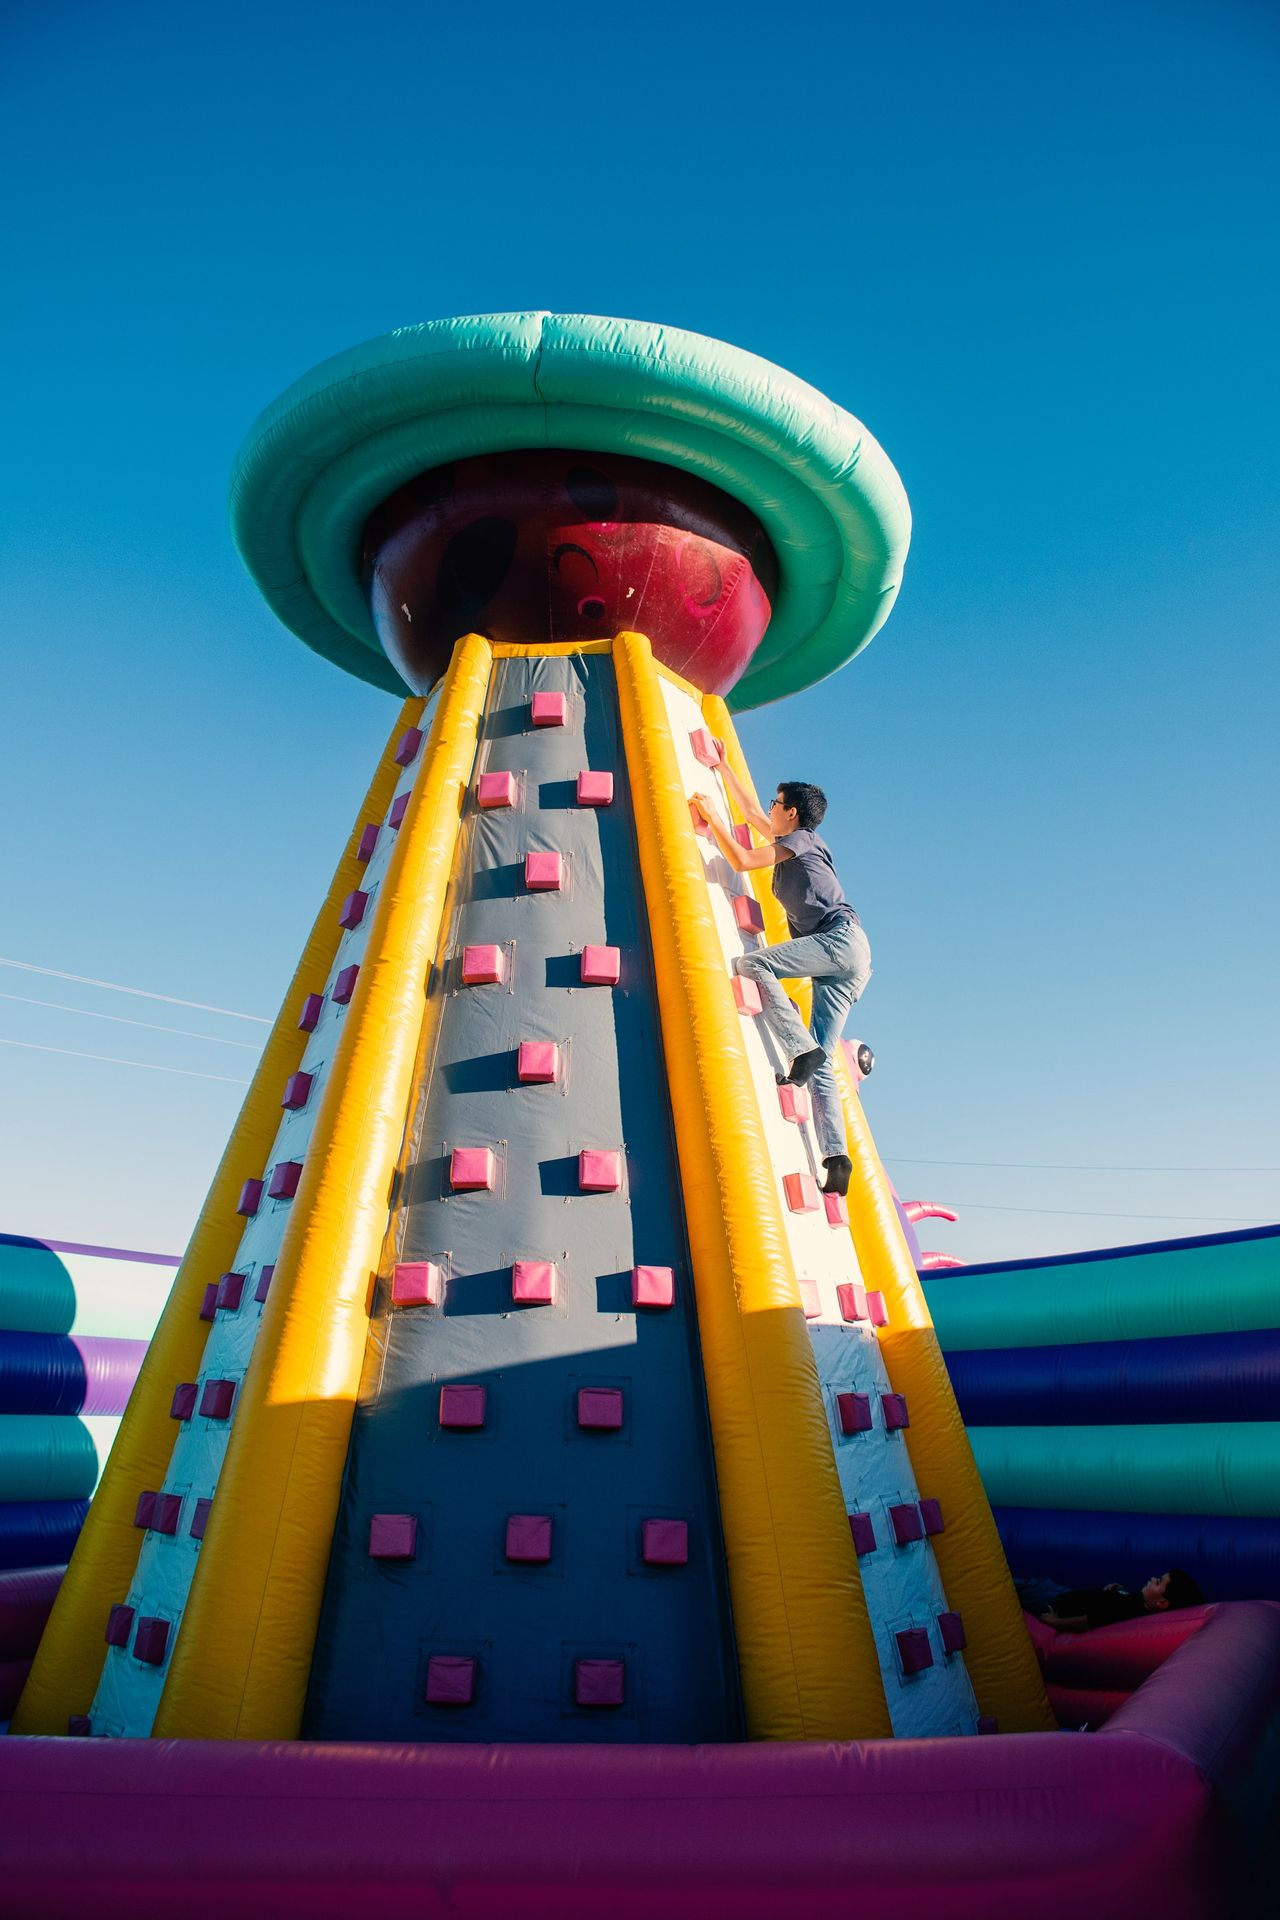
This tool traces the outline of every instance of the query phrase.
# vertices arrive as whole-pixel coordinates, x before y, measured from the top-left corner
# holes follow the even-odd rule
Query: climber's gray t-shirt
[[[773,868],[773,893],[784,908],[793,939],[805,937],[847,918],[860,925],[859,917],[846,898],[836,874],[830,849],[816,832],[802,829],[776,838],[775,845],[788,851],[791,857],[780,861]]]

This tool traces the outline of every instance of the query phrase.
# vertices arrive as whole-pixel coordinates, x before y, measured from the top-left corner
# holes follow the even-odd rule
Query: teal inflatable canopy
[[[781,580],[772,618],[758,652],[728,701],[739,710],[764,704],[822,680],[850,660],[884,623],[898,591],[910,535],[910,510],[895,468],[864,425],[809,386],[761,358],[699,335],[653,324],[588,316],[530,312],[441,320],[401,329],[327,360],[288,389],[254,424],[237,457],[231,485],[232,528],[242,557],[273,611],[309,646],[363,680],[399,693],[405,690],[378,643],[360,577],[361,534],[370,512],[399,487],[427,470],[474,455],[553,447],[636,456],[691,471],[742,501],[759,518],[775,550]]]

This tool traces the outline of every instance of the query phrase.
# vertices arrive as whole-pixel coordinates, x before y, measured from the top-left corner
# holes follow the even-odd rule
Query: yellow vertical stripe
[[[964,1615],[968,1640],[965,1659],[982,1712],[998,1717],[1002,1731],[1050,1730],[1055,1726],[1039,1671],[921,1287],[843,1050],[838,1051],[836,1066],[853,1169],[848,1202],[854,1245],[866,1285],[885,1293],[891,1324],[880,1333],[880,1344],[891,1384],[907,1398],[912,1424],[905,1437],[920,1494],[940,1499],[946,1530],[932,1542],[950,1605]],[[728,763],[753,798],[757,796],[729,712],[722,699],[707,695],[702,707],[709,729],[724,742]],[[766,937],[773,944],[791,937],[783,909],[772,892],[769,869],[750,874],[764,914]],[[806,1021],[811,1004],[811,983],[795,982],[788,987]]]
[[[488,642],[471,635],[456,644],[411,800],[375,904],[365,959],[323,1094],[248,1374],[245,1380],[197,1569],[154,1729],[155,1735],[288,1740],[299,1733],[367,1333],[371,1287],[386,1226],[390,1185],[405,1123],[414,1057],[424,1015],[426,974],[437,945],[463,801],[473,765],[492,659]]]
[[[880,1333],[881,1348],[892,1385],[906,1397],[912,1425],[904,1436],[920,1493],[940,1500],[946,1528],[932,1542],[949,1605],[963,1615],[967,1639],[965,1661],[982,1713],[995,1716],[1002,1732],[1049,1731],[1056,1727],[997,1531],[956,1402],[939,1343],[866,1117],[843,1055],[837,1063],[852,1170],[848,1200],[852,1233],[865,1285],[884,1292],[890,1322]]]
[[[359,884],[358,844],[365,822],[384,818],[400,774],[393,755],[402,732],[421,717],[424,701],[414,698],[403,704],[262,1054],[146,1356],[11,1726],[15,1733],[64,1733],[69,1716],[87,1713],[97,1688],[105,1652],[103,1633],[109,1607],[124,1598],[135,1571],[142,1536],[132,1523],[139,1491],[161,1487],[178,1430],[169,1413],[175,1384],[197,1378],[209,1328],[198,1316],[205,1288],[233,1264],[245,1224],[235,1210],[243,1180],[261,1171],[279,1125],[282,1086],[303,1058],[307,1037],[297,1026],[303,998],[324,985],[343,933],[337,918],[343,898]]]
[[[650,645],[643,635],[623,633],[614,642],[620,710],[647,905],[695,1291],[748,1732],[757,1739],[886,1738],[890,1725],[814,1361],[781,1215],[777,1177],[770,1160]]]

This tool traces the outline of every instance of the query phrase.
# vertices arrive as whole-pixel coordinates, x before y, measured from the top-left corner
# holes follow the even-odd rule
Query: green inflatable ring
[[[259,416],[237,455],[231,486],[232,523],[238,549],[273,612],[309,646],[363,680],[399,693],[404,688],[378,643],[360,578],[360,540],[367,515],[390,493],[423,470],[472,455],[547,446],[630,454],[693,471],[743,501],[764,525],[777,555],[781,579],[773,616],[758,653],[728,702],[739,711],[783,697],[829,676],[861,650],[884,622],[897,595],[910,536],[910,510],[898,474],[863,425],[809,386],[763,359],[696,334],[640,322],[536,312],[435,321],[395,331],[328,360],[298,381]]]

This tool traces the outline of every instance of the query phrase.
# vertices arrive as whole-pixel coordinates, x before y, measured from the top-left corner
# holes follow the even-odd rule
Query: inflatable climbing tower
[[[847,1201],[821,1194],[807,1096],[774,1081],[779,1062],[735,957],[786,930],[766,875],[736,876],[690,814],[689,795],[720,786],[721,756],[750,784],[730,716],[835,673],[883,624],[899,584],[910,518],[895,470],[860,423],[775,367],[709,340],[637,323],[531,313],[410,327],[324,364],[259,418],[233,480],[236,540],[268,603],[313,649],[403,701],[178,1275],[14,1722],[14,1732],[345,1742],[686,1744],[1014,1731],[1052,1726],[1000,1549],[848,1060],[841,1062],[853,1176]]]

